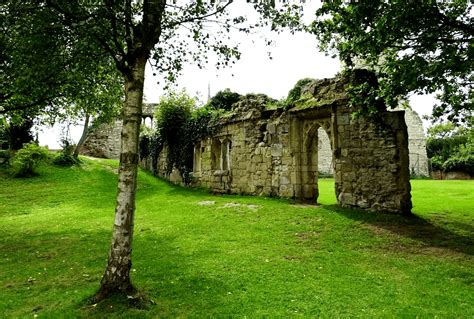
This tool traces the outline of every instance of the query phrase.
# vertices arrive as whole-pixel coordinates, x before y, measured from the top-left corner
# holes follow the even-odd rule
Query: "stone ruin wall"
[[[222,193],[244,194],[287,197],[315,203],[318,196],[317,182],[319,167],[318,162],[328,163],[317,159],[325,152],[320,150],[320,140],[326,138],[331,146],[330,152],[335,174],[335,189],[338,205],[345,207],[400,213],[408,213],[411,209],[411,203],[408,160],[408,136],[403,111],[389,112],[380,112],[380,119],[373,121],[365,118],[353,119],[351,115],[354,110],[347,108],[348,100],[344,95],[320,97],[316,91],[309,102],[313,106],[296,107],[288,111],[278,110],[268,110],[254,105],[249,108],[242,107],[223,121],[218,132],[213,136],[202,140],[194,148],[194,185],[208,188],[215,192]],[[337,80],[326,80],[318,82],[312,89],[328,86],[337,86]],[[181,182],[178,172],[174,171],[171,176],[163,176],[175,182]],[[158,167],[163,167],[166,156],[162,151]],[[321,135],[321,128],[325,133]]]
[[[430,176],[429,165],[429,160],[427,155],[426,144],[426,137],[423,128],[423,124],[421,119],[417,113],[410,108],[406,108],[405,111],[405,121],[407,125],[408,134],[409,138],[409,166],[411,175],[423,176],[427,177]]]
[[[430,176],[429,167],[429,161],[426,149],[426,137],[424,133],[422,120],[414,110],[410,108],[398,108],[397,111],[406,111],[404,116],[408,131],[409,163],[410,174],[413,176],[422,176],[426,177]],[[320,128],[318,132],[319,140],[319,172],[325,175],[333,175],[334,171],[333,166],[331,150],[329,139],[323,128]]]
[[[429,162],[426,151],[426,141],[421,120],[417,113],[410,108],[405,109],[405,121],[408,127],[409,163],[410,174],[420,176],[429,176]],[[98,157],[118,159],[120,152],[120,135],[122,124],[119,119],[111,124],[103,125],[93,129],[87,138],[86,142],[81,150],[81,154]],[[327,134],[323,128],[318,128],[318,171],[324,176],[333,176],[334,172],[334,166],[332,153],[329,138]],[[153,112],[152,105],[148,105],[144,114],[151,119]],[[173,181],[176,182],[180,180],[177,176]]]
[[[318,171],[324,171],[324,166],[334,169],[336,199],[340,206],[398,213],[408,213],[411,207],[409,175],[408,134],[403,111],[381,112],[377,121],[366,118],[352,119],[353,109],[348,108],[348,99],[345,95],[344,82],[340,79],[315,80],[304,88],[304,98],[291,110],[266,110],[264,105],[250,101],[240,103],[233,113],[223,118],[218,133],[199,142],[194,149],[193,185],[210,188],[213,192],[286,197],[316,203],[318,195]],[[86,149],[103,150],[103,157],[118,158],[120,123],[116,122],[113,127],[95,129],[86,143]],[[181,183],[180,173],[175,169],[169,176],[163,176],[166,159],[166,147],[160,154],[157,167],[158,174],[176,183]],[[150,159],[143,159],[140,165],[151,169]]]
[[[81,149],[80,153],[84,155],[102,158],[118,159],[120,156],[122,120],[116,120],[109,124],[102,124],[91,129]],[[149,118],[151,123],[152,122],[154,110],[157,104],[143,103],[142,121],[144,125]]]
[[[117,120],[112,123],[105,125],[101,125],[92,129],[89,133],[86,140],[81,148],[81,154],[95,157],[104,158],[118,159],[120,155],[121,136],[122,122],[121,120]]]

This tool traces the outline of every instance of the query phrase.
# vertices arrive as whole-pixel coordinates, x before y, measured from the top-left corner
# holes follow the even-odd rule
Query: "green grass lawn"
[[[112,229],[116,185],[115,162],[107,160],[87,160],[83,166],[70,168],[41,167],[39,176],[29,179],[12,179],[0,170],[0,317],[138,317],[286,317],[293,316],[354,317],[474,317],[474,239],[474,181],[412,180],[413,218],[346,210],[336,207],[333,181],[329,179],[320,180],[320,206],[299,205],[287,200],[256,197],[228,196],[213,196],[204,191],[181,188],[162,181],[144,172],[139,173],[132,273],[133,283],[155,302],[146,309],[128,308],[125,300],[111,299],[97,305],[88,304],[87,300],[96,290],[104,268]]]

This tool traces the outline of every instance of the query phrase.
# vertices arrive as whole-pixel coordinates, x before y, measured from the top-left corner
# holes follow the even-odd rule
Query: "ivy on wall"
[[[191,173],[193,169],[193,157],[194,147],[197,142],[203,138],[212,134],[218,126],[216,120],[219,112],[206,106],[202,107],[197,107],[196,99],[189,96],[184,90],[180,92],[170,92],[161,98],[156,108],[154,128],[152,131],[142,135],[140,139],[139,149],[140,157],[145,158],[151,155],[152,163],[152,168],[155,175],[158,171],[158,158],[165,144],[167,147],[167,155],[165,171],[162,173],[170,174],[174,167],[178,169],[185,184],[191,183]]]

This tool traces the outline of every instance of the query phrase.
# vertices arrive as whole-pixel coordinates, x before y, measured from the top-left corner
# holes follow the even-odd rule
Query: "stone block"
[[[268,123],[270,124],[267,124],[266,130],[269,132],[267,133],[274,134],[276,133],[276,128],[275,124],[271,123]]]
[[[350,205],[355,206],[356,204],[356,200],[355,196],[351,193],[340,193],[338,199],[338,201],[342,204]]]
[[[280,179],[280,185],[288,185],[290,184],[290,180],[285,176],[281,176]]]
[[[278,157],[282,156],[283,154],[283,145],[281,144],[273,144],[271,147],[271,156]]]

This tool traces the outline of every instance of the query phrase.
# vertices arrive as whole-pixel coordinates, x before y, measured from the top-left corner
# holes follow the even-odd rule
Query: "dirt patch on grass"
[[[313,231],[308,231],[306,232],[301,232],[295,233],[295,236],[302,240],[308,240],[313,239],[319,237],[320,233],[321,232]]]

